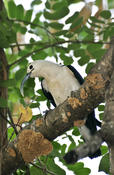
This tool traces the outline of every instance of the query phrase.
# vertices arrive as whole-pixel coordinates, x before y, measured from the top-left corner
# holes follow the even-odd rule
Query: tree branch
[[[42,169],[44,172],[45,173],[46,172],[50,174],[51,175],[56,175],[56,174],[48,170],[46,166],[45,168],[44,165],[42,165],[40,166],[33,163],[29,163],[38,169]]]
[[[111,75],[111,79],[109,88],[107,88],[105,96],[106,104],[104,114],[104,118],[102,128],[102,132],[104,139],[108,144],[109,145],[110,161],[110,168],[111,174],[114,174],[114,70]],[[114,51],[113,49],[112,57],[112,61],[111,62],[113,68],[114,66]],[[113,41],[112,41],[113,43],[112,44],[114,45],[114,38],[113,36]]]
[[[34,27],[38,27],[44,30],[48,33],[55,39],[57,40],[57,38],[45,27],[41,25],[33,23],[34,22],[31,22],[24,20],[10,19],[9,18],[10,21],[23,23],[34,26]]]
[[[82,40],[84,41],[76,40],[70,40],[66,41],[62,41],[60,42],[58,41],[57,43],[53,43],[55,46],[60,44],[69,43],[82,44],[112,44],[110,42],[106,42],[98,41],[94,42],[96,41],[88,41],[84,40],[86,41]],[[36,41],[38,42],[28,43],[18,44],[14,44],[10,45],[10,47],[23,46],[30,46],[37,45],[41,44],[46,45],[48,44],[50,48],[51,46],[51,44],[49,42],[45,43],[40,42],[42,43],[39,42],[41,41]]]
[[[110,82],[110,78],[113,71],[112,60],[112,54],[114,50],[114,46],[112,45],[111,45],[107,52],[103,57],[101,61],[95,65],[95,66],[87,77],[84,83],[78,91],[72,93],[72,96],[68,98],[65,102],[57,107],[53,110],[48,112],[47,116],[43,119],[38,119],[31,124],[24,128],[25,129],[30,129],[37,133],[42,133],[44,137],[51,141],[52,140],[56,138],[58,136],[62,134],[73,126],[73,122],[77,120],[82,120],[96,107],[102,102],[105,100],[105,94],[106,88],[108,88]],[[4,155],[3,159],[4,161],[2,165],[3,165],[3,174],[9,174],[9,172],[13,172],[15,168],[16,166],[16,168],[20,167],[23,163],[21,155],[19,152],[19,147],[17,146],[19,141],[20,135],[24,130],[20,132],[20,133],[16,140],[9,145],[8,146],[7,150],[4,151]],[[11,151],[8,150],[12,150],[13,153],[11,155]],[[33,145],[33,139],[32,141],[31,145],[32,143]],[[102,130],[101,128],[101,132],[102,134]],[[29,150],[29,154],[31,155]],[[12,162],[13,166],[11,164]]]
[[[43,43],[45,46],[44,46],[41,48],[39,48],[23,56],[19,59],[9,65],[8,64],[8,68],[9,68],[14,65],[20,62],[24,59],[34,54],[35,53],[39,52],[43,50],[51,47],[55,47],[62,44],[69,43],[80,44],[81,43],[85,44],[83,43],[88,44],[86,43],[91,44],[91,43],[96,44],[104,44],[101,42],[87,41],[72,40],[69,40],[65,41],[59,41],[55,43],[50,44],[50,43],[47,44],[46,42],[46,45]],[[24,44],[21,44],[17,46],[22,46]],[[11,47],[13,47],[17,45],[11,45]],[[107,42],[107,44],[112,44],[109,42]]]

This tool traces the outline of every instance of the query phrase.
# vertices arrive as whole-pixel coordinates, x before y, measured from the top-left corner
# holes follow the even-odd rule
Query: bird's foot
[[[44,116],[43,119],[45,120],[47,115],[48,115],[49,110],[44,110],[46,111],[43,111]]]

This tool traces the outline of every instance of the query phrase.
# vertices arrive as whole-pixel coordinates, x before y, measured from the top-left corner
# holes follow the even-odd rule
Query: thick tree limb
[[[114,70],[111,77],[110,85],[108,89],[107,87],[105,98],[106,100],[106,104],[104,114],[104,118],[102,128],[102,134],[104,138],[104,140],[108,143],[109,147],[110,159],[110,170],[112,175],[114,174]],[[114,67],[114,52],[113,50],[111,65],[112,64],[113,69]],[[114,40],[113,43],[114,45]]]
[[[111,75],[113,71],[112,60],[112,54],[114,50],[114,46],[112,45],[99,63],[97,63],[95,67],[91,70],[90,74],[86,78],[85,82],[78,91],[72,93],[72,97],[69,97],[64,103],[60,105],[52,111],[49,111],[45,119],[44,120],[40,120],[38,119],[31,124],[26,129],[28,128],[35,131],[35,132],[39,132],[43,134],[44,137],[51,141],[52,140],[56,138],[58,136],[62,134],[73,126],[73,122],[77,120],[83,120],[94,108],[98,106],[98,104],[104,101],[105,93],[106,88],[109,86],[110,80]],[[4,151],[3,158],[4,161],[2,165],[3,166],[3,170],[2,175],[8,174],[7,175],[14,171],[16,167],[17,168],[21,167],[22,164],[23,166],[23,160],[20,154],[19,155],[18,144],[18,139],[17,137],[16,141],[9,145],[8,146],[7,150]]]

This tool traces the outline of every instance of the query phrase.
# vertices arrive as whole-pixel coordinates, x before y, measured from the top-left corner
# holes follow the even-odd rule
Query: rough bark
[[[106,104],[104,114],[104,116],[102,128],[102,132],[104,139],[108,144],[109,145],[110,161],[110,170],[112,175],[114,175],[114,70],[111,77],[110,85],[109,88],[107,88],[105,96]],[[113,50],[111,65],[112,64],[113,69],[114,67],[114,52]],[[113,43],[114,45],[114,40]]]
[[[1,166],[1,164],[3,160],[3,155],[2,155],[4,147],[6,146],[7,142],[7,123],[5,119],[7,118],[7,108],[0,108],[0,175],[2,171]],[[8,76],[7,67],[7,63],[4,51],[2,50],[4,49],[0,49],[0,63],[1,67],[0,80],[5,81],[3,80],[7,80]],[[7,88],[0,88],[0,97],[6,100],[7,100]]]
[[[109,153],[110,151],[110,169],[111,175],[114,175],[114,145],[110,146]]]
[[[3,153],[3,149],[7,143],[7,123],[5,119],[6,117],[7,119],[7,108],[0,108],[0,175],[2,174],[2,169]],[[4,50],[1,47],[0,50],[0,80],[3,81],[8,79],[8,74],[7,67],[8,65]],[[1,88],[0,86],[0,97],[6,100],[7,100],[7,88]],[[3,2],[4,1],[0,0],[0,13],[3,10],[4,6]],[[1,24],[1,18],[0,20],[0,26]]]
[[[97,63],[95,67],[91,70],[90,74],[86,78],[85,82],[78,91],[72,93],[72,96],[68,98],[65,102],[53,110],[48,112],[47,116],[42,120],[38,119],[24,129],[30,129],[36,132],[38,132],[42,133],[44,137],[51,141],[52,140],[56,138],[58,136],[62,134],[73,126],[73,122],[77,120],[84,120],[84,119],[94,108],[98,106],[98,104],[104,101],[105,99],[105,92],[108,87],[110,82],[110,78],[113,71],[112,60],[112,54],[114,50],[114,46],[112,45],[99,63]],[[3,159],[4,160],[2,163],[3,169],[2,173],[3,175],[7,174],[7,175],[14,171],[17,168],[21,167],[24,163],[20,153],[19,154],[18,139],[20,137],[16,137],[18,138],[14,142],[10,144],[6,150],[4,150]],[[101,137],[104,136],[102,131],[103,129],[102,127],[101,132]]]

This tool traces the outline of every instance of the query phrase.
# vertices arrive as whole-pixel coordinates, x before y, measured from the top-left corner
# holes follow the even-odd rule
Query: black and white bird
[[[78,90],[83,83],[84,81],[80,74],[79,73],[74,67],[70,65],[66,66],[59,64],[54,63],[49,61],[43,60],[36,60],[29,64],[27,71],[27,74],[22,81],[20,90],[22,95],[24,95],[23,93],[23,89],[25,81],[30,77],[33,78],[38,77],[42,77],[43,79],[41,83],[42,89],[44,94],[50,101],[53,105],[55,107],[64,102],[67,98],[67,97],[71,95],[71,91],[75,91]],[[94,110],[87,118],[85,125],[80,127],[79,129],[81,134],[85,141],[89,141],[92,137],[92,136],[97,130],[97,126],[101,127],[101,123],[95,118]],[[100,148],[97,152],[92,155],[89,155],[90,158],[93,158],[99,156],[101,153]]]

